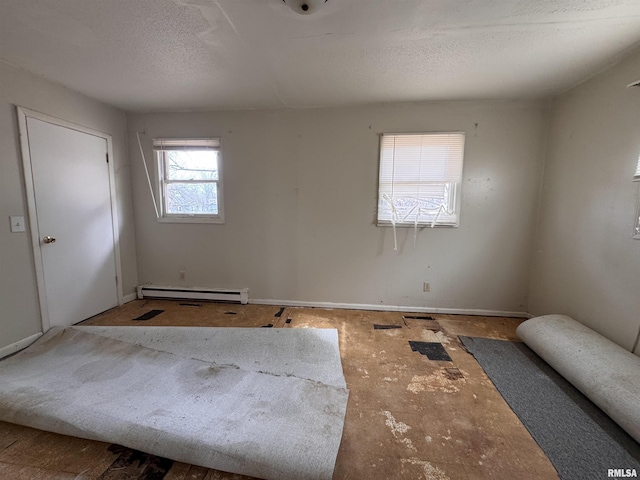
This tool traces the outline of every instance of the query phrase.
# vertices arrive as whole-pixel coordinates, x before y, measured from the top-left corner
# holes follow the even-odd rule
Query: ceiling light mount
[[[303,15],[308,15],[312,14],[322,7],[328,0],[282,0],[290,9],[296,13]]]

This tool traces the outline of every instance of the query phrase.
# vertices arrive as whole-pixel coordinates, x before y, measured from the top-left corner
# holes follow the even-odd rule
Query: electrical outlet
[[[428,282],[423,282],[423,292],[427,293],[430,292],[430,283]]]
[[[186,272],[184,271],[180,271],[179,274],[179,279],[181,280],[185,280],[186,278]]]

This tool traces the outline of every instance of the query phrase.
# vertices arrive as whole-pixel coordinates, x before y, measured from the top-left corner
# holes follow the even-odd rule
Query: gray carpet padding
[[[524,344],[499,340],[460,336],[466,349],[475,357],[503,397],[554,465],[562,479],[571,480],[578,479],[583,480],[608,478],[608,469],[635,469],[640,473],[640,445],[602,411],[547,364]]]
[[[278,330],[157,327],[72,327],[51,330],[29,348],[0,362],[0,420],[64,434],[114,443],[183,462],[266,479],[331,479],[341,438],[348,394],[344,386],[335,330],[292,329],[271,338],[265,345],[284,345],[272,361],[265,347],[264,337]],[[304,371],[305,355],[311,351],[310,357],[321,364]],[[127,333],[131,334],[127,341],[111,338]],[[216,341],[207,341],[203,330],[212,334]],[[232,341],[237,342],[237,355],[233,355]],[[328,358],[318,358],[318,351],[327,354]]]

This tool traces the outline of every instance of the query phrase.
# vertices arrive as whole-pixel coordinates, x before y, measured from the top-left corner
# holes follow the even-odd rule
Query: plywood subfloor
[[[350,394],[343,436],[334,474],[335,480],[412,478],[445,480],[526,478],[531,479],[558,479],[556,471],[497,391],[473,357],[464,350],[456,335],[463,335],[516,340],[515,330],[521,319],[469,316],[429,315],[433,320],[405,318],[401,313],[309,308],[286,308],[281,311],[280,307],[152,300],[127,304],[86,321],[83,325],[156,326],[215,326],[291,328],[338,328],[343,368]],[[0,477],[16,479],[52,479],[241,480],[245,477],[164,460],[107,444],[58,435],[0,422]],[[409,341],[438,342],[443,344],[452,361],[434,361],[410,349]],[[164,310],[161,314],[144,321],[132,320],[151,310]],[[401,328],[373,329],[376,325],[396,325]]]

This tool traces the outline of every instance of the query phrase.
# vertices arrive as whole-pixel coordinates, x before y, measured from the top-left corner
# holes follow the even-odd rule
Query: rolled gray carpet
[[[547,315],[527,320],[518,327],[517,334],[526,344],[566,379],[606,413],[611,418],[636,440],[640,443],[640,358],[573,319],[565,315]]]

